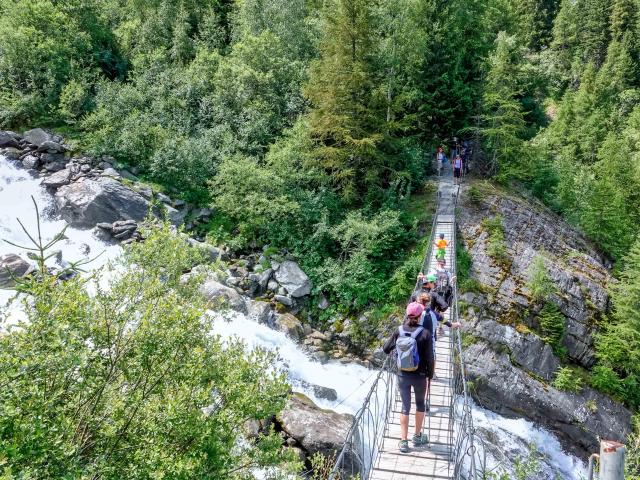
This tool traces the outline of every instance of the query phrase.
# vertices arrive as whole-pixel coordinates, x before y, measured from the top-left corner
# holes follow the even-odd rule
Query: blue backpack
[[[415,331],[410,333],[405,331],[401,325],[399,328],[399,336],[396,342],[397,364],[399,370],[403,371],[412,372],[417,370],[419,365],[420,360],[418,351],[417,338],[423,331],[423,327],[418,327]]]

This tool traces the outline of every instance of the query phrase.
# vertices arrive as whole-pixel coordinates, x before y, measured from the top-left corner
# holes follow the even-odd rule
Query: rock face
[[[0,256],[0,288],[5,288],[13,286],[15,283],[13,279],[15,277],[19,278],[28,273],[31,268],[30,264],[19,256],[15,254],[7,254]]]
[[[288,401],[278,420],[283,430],[291,437],[296,440],[309,457],[317,452],[330,457],[334,455],[341,449],[353,420],[353,416],[346,414],[341,414],[328,410],[323,410],[318,407],[308,398],[300,394],[293,394]]]
[[[459,238],[472,257],[471,275],[480,285],[480,293],[467,292],[460,298],[467,306],[461,309],[465,332],[473,337],[473,344],[464,350],[469,379],[473,382],[472,394],[481,405],[502,415],[524,417],[542,425],[557,434],[565,447],[583,458],[597,450],[598,437],[623,440],[630,429],[630,412],[620,404],[587,387],[578,394],[559,391],[551,386],[561,363],[550,346],[544,341],[538,315],[546,301],[556,305],[564,317],[566,329],[562,344],[567,354],[563,361],[589,369],[595,362],[594,338],[601,318],[610,308],[607,287],[613,280],[607,268],[607,260],[577,232],[555,215],[536,202],[514,197],[506,193],[489,194],[479,204],[471,204],[467,199],[467,190],[462,190],[458,220]],[[543,301],[534,299],[528,286],[532,263],[537,256],[542,256],[552,286]],[[483,220],[500,217],[506,254],[501,261],[491,256],[490,229]]]
[[[312,285],[308,277],[296,262],[288,260],[281,263],[275,273],[275,277],[278,283],[284,287],[291,297],[301,297],[310,294]]]
[[[140,221],[144,219],[149,210],[149,204],[142,196],[113,179],[108,177],[94,179],[82,178],[74,183],[60,187],[55,196],[55,202],[57,210],[66,221],[74,227],[83,228],[89,228],[101,222],[112,222],[123,219]]]
[[[462,239],[473,259],[472,274],[489,293],[490,312],[503,323],[509,323],[520,317],[529,327],[536,328],[535,316],[542,306],[531,301],[531,294],[527,286],[530,266],[536,255],[543,255],[551,282],[557,287],[557,293],[551,295],[550,301],[557,305],[566,318],[566,333],[564,343],[570,359],[588,368],[594,364],[593,335],[598,319],[609,307],[609,298],[605,290],[612,279],[605,265],[605,259],[577,232],[548,210],[517,198],[495,195],[488,196],[479,207],[465,203],[463,194],[463,206],[460,210],[459,227]],[[498,264],[489,254],[488,233],[481,223],[483,219],[500,215],[502,220],[508,257],[506,264]]]
[[[11,136],[10,132],[0,131],[0,148],[10,147],[14,148],[18,148],[19,147],[19,143],[17,139],[12,135]]]
[[[465,349],[464,354],[468,377],[473,383],[474,396],[481,405],[502,415],[514,417],[525,417],[544,426],[558,435],[566,447],[574,453],[584,457],[585,453],[598,451],[598,438],[602,438],[624,441],[630,430],[631,413],[625,408],[604,395],[587,388],[578,394],[562,392],[540,382],[513,366],[507,353],[499,353],[483,342],[478,342]]]

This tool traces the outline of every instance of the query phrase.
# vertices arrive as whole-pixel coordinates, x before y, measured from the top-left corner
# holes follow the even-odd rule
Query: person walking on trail
[[[446,267],[446,261],[443,259],[437,261],[435,273],[436,274],[435,291],[444,298],[448,305],[451,303],[451,299],[453,295],[453,287],[456,278]]]
[[[441,234],[440,232],[439,237],[435,242],[434,240],[434,245],[436,248],[436,255],[435,255],[437,260],[442,259],[444,259],[446,255],[446,249],[449,243],[445,240],[445,236],[442,232]]]
[[[402,408],[400,416],[400,422],[401,438],[399,444],[399,451],[406,453],[410,451],[408,439],[409,417],[411,406],[411,390],[413,389],[416,407],[415,420],[415,429],[412,441],[414,447],[419,447],[428,443],[428,437],[422,430],[425,414],[425,400],[427,384],[427,379],[432,378],[434,369],[432,337],[431,332],[422,327],[418,323],[424,309],[420,303],[412,302],[406,307],[406,318],[402,326],[398,328],[384,344],[383,351],[387,354],[396,351],[398,371],[397,376],[398,388],[402,402]]]
[[[452,163],[454,171],[454,185],[459,185],[462,173],[463,165],[463,161],[461,155],[457,155],[453,158]]]
[[[444,164],[446,157],[442,147],[438,147],[437,152],[437,169],[438,175],[439,177],[444,166]]]

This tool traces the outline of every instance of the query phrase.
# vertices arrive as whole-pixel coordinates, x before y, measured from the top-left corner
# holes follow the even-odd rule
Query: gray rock
[[[261,324],[265,324],[270,326],[273,325],[274,314],[269,303],[264,301],[260,301],[250,300],[248,303],[248,316],[251,320]]]
[[[6,147],[19,148],[19,142],[17,138],[9,132],[5,131],[0,131],[0,147]]]
[[[244,313],[247,313],[247,306],[241,295],[233,289],[224,285],[216,280],[212,279],[207,279],[200,288],[200,291],[207,300],[217,306],[230,308],[230,309]]]
[[[541,338],[532,333],[522,334],[516,331],[513,327],[500,324],[492,320],[485,320],[477,323],[473,329],[473,333],[477,338],[481,338],[491,345],[494,350],[499,351],[507,349],[510,355],[510,360],[517,365],[534,374],[548,381],[552,380],[560,364],[559,360],[555,357],[550,346],[544,343]]]
[[[314,396],[321,399],[332,401],[337,401],[338,397],[337,392],[335,389],[314,384],[304,381],[299,381],[300,385],[304,388],[312,391]]]
[[[262,289],[266,289],[273,273],[273,270],[269,268],[270,269],[267,269],[259,275],[258,283]]]
[[[101,176],[114,178],[115,179],[120,179],[121,175],[113,168],[106,168],[101,174]]]
[[[100,222],[112,222],[122,219],[130,219],[140,221],[145,218],[149,210],[149,203],[136,192],[113,179],[105,177],[95,179],[83,178],[74,183],[60,187],[55,195],[55,204],[58,211],[65,220],[74,227],[83,228],[90,228]]]
[[[164,208],[166,212],[167,217],[171,223],[171,224],[175,226],[179,226],[183,224],[188,214],[188,210],[184,209],[185,210],[178,210],[174,208],[167,204],[164,204]]]
[[[297,298],[310,294],[312,285],[307,275],[302,270],[296,262],[288,260],[281,264],[275,273],[275,278],[279,284],[283,286],[291,296]]]
[[[295,341],[299,341],[303,336],[303,330],[302,323],[293,315],[289,313],[285,313],[283,314],[277,314],[275,317],[274,325],[276,329],[286,334]]]
[[[10,160],[19,160],[22,152],[19,148],[9,147],[4,148],[0,149],[0,155],[2,155],[6,158]]]
[[[65,168],[46,177],[41,183],[44,186],[48,188],[55,189],[71,183],[71,172],[69,169]]]
[[[517,418],[524,416],[556,433],[567,449],[584,458],[589,454],[598,450],[598,438],[606,438],[623,442],[630,430],[631,412],[608,397],[588,388],[577,394],[562,392],[541,383],[514,366],[511,362],[507,353],[497,353],[487,344],[481,341],[470,346],[464,352],[468,377],[473,383],[474,387],[471,391],[478,402],[485,407],[505,416]],[[595,410],[589,408],[589,404],[597,406]]]
[[[39,147],[45,143],[45,142],[54,141],[53,135],[40,128],[36,128],[31,130],[24,132],[23,136],[26,141],[31,144],[35,145]]]
[[[317,305],[320,310],[325,310],[329,307],[329,303],[327,298],[325,297],[327,296],[322,295]]]
[[[62,170],[66,168],[66,166],[67,162],[63,159],[63,160],[52,162],[47,163],[44,165],[44,169],[48,172],[57,172]]]
[[[137,190],[145,199],[150,200],[152,199],[153,195],[153,191],[150,187],[142,186],[136,186]]]
[[[180,199],[176,199],[175,201],[174,199],[173,205],[174,207],[179,209],[187,205],[185,201]]]
[[[275,280],[271,279],[273,280],[269,280],[267,284],[267,289],[272,292],[273,292],[277,291],[279,287],[278,283]]]
[[[279,416],[278,421],[283,429],[290,437],[294,438],[307,454],[309,456],[318,453],[331,458],[341,449],[354,418],[347,414],[339,414],[333,411],[320,409],[307,397],[296,392],[289,399],[285,407]],[[352,463],[348,458],[346,464]],[[354,457],[355,464],[357,467],[357,461]]]
[[[41,164],[40,158],[38,156],[32,155],[28,155],[23,158],[22,163],[25,168],[30,169],[34,169],[34,170],[39,168]]]
[[[57,153],[62,153],[66,151],[66,148],[60,144],[51,140],[48,140],[43,142],[39,145],[37,150],[40,152],[47,152],[52,154]]]
[[[168,205],[172,205],[170,204],[172,203],[170,197],[161,192],[159,192],[156,194],[156,198],[161,202]]]
[[[283,305],[290,307],[294,304],[291,298],[285,295],[275,294],[274,299]]]
[[[9,253],[11,254],[0,255],[0,288],[7,288],[15,285],[14,277],[19,278],[29,273],[32,269],[31,264],[17,255]]]
[[[210,261],[216,261],[221,255],[221,250],[217,247],[205,242],[201,242],[190,237],[187,238],[187,243],[191,246],[195,248],[201,249],[206,252],[208,256]]]

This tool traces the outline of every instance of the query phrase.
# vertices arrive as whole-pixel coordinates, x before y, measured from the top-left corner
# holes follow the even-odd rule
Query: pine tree
[[[613,40],[622,41],[622,40],[626,33],[633,32],[636,28],[636,20],[637,9],[634,0],[614,0],[611,15],[611,35]]]
[[[585,63],[591,62],[597,67],[601,66],[605,59],[611,32],[609,26],[611,0],[579,0],[578,3],[580,37],[580,47],[582,50],[582,58]]]
[[[524,176],[525,154],[522,137],[525,127],[524,112],[518,98],[522,92],[518,82],[519,72],[519,49],[515,37],[509,36],[504,32],[500,32],[496,40],[496,47],[489,59],[489,69],[485,83],[485,91],[483,97],[483,125],[481,129],[486,149],[490,156],[486,169],[490,172],[497,173],[504,179],[511,176],[520,177]]]
[[[640,240],[638,238],[623,261],[624,266],[619,280],[610,287],[611,298],[614,306],[611,322],[605,325],[604,333],[597,338],[596,346],[597,354],[601,364],[610,367],[623,378],[624,395],[629,399],[633,398],[637,399],[639,394],[637,380],[640,376]],[[635,388],[630,388],[631,384],[635,384]]]
[[[182,64],[186,64],[193,56],[194,51],[193,46],[193,42],[189,35],[191,28],[189,21],[189,16],[187,10],[181,5],[174,25],[173,32],[173,43],[171,52],[173,60]]]
[[[321,48],[321,58],[312,64],[310,71],[310,80],[304,92],[312,105],[309,120],[311,133],[317,144],[315,160],[330,173],[337,190],[345,201],[353,203],[370,188],[374,190],[384,175],[384,156],[379,148],[383,138],[383,126],[386,116],[384,103],[376,101],[376,71],[373,64],[375,45],[375,33],[373,13],[367,0],[334,0],[327,8],[325,16],[327,26]]]
[[[559,0],[518,0],[515,4],[520,21],[520,34],[526,46],[534,50],[538,50],[549,44],[554,20],[559,6]]]

